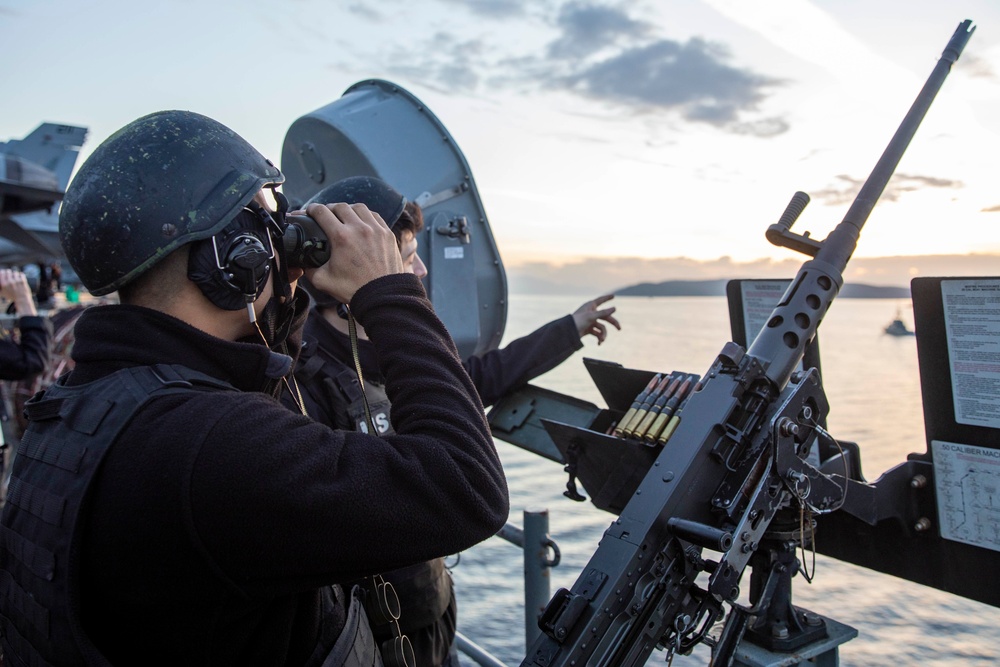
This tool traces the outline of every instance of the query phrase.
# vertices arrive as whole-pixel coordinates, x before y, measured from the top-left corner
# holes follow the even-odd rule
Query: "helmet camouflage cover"
[[[137,277],[180,246],[209,237],[222,230],[265,185],[282,183],[284,179],[279,170],[239,135],[213,119],[188,111],[162,111],[134,120],[103,142],[83,165],[66,191],[59,215],[60,239],[68,261],[94,296],[108,294]]]

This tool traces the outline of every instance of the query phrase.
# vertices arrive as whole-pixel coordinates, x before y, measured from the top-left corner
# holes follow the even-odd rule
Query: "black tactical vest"
[[[362,389],[355,369],[321,347],[310,337],[304,342],[296,367],[295,376],[301,390],[307,393],[311,400],[309,414],[316,420],[338,429],[368,433],[371,429],[367,422],[364,409],[364,401],[367,396],[371,416],[378,436],[394,434],[390,419],[390,403],[383,385],[368,381]],[[314,414],[318,408],[323,414]]]
[[[228,383],[177,365],[158,365],[124,369],[86,385],[68,386],[58,382],[31,399],[24,409],[29,423],[14,462],[8,493],[0,524],[0,628],[5,665],[30,666],[110,666],[82,628],[80,590],[80,550],[85,518],[80,511],[102,460],[134,416],[153,396],[192,391],[237,391]],[[379,667],[382,663],[364,615],[356,602],[349,611],[348,623],[323,665],[333,667]]]
[[[89,487],[104,456],[139,409],[154,395],[193,390],[234,390],[230,385],[176,365],[124,369],[95,382],[71,387],[58,382],[31,399],[24,408],[29,424],[14,462],[0,529],[0,628],[3,634],[3,651],[10,663],[72,665],[108,665],[107,661],[83,631],[80,615],[80,536],[82,532],[81,510]]]

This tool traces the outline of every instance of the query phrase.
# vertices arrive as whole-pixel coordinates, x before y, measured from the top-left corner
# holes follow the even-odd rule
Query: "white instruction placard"
[[[955,418],[957,423],[1000,429],[1000,279],[964,279],[960,280],[942,280],[941,288],[952,388]]]
[[[933,440],[931,444],[934,464],[934,472],[941,537],[993,550],[1000,551],[1000,450],[943,441]]]
[[[790,280],[745,280],[740,283],[743,310],[744,328],[746,334],[747,348],[753,342],[757,334],[767,322],[776,306],[791,282]]]

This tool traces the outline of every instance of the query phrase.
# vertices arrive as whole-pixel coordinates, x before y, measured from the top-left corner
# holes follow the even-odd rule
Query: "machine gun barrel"
[[[792,381],[792,373],[842,284],[842,273],[854,250],[861,229],[941,85],[974,30],[970,21],[960,24],[929,79],[843,221],[821,243],[789,232],[804,203],[796,198],[796,209],[769,230],[769,240],[804,250],[814,258],[804,264],[748,351],[728,342],[685,402],[684,416],[620,515],[611,525],[571,590],[559,589],[538,620],[543,633],[529,648],[521,667],[639,666],[655,648],[684,653],[702,640],[722,611],[722,604],[738,599],[740,578],[776,512],[791,501],[792,494],[776,461],[786,448],[804,445],[810,428],[797,429],[796,419],[818,420],[827,407],[814,369]],[[702,548],[724,552],[716,563],[701,558]],[[702,572],[711,572],[709,589],[702,589],[695,581]],[[647,397],[640,395],[634,409]]]
[[[959,25],[930,75],[900,125],[842,220],[821,244],[788,231],[807,200],[793,199],[781,221],[767,230],[770,242],[814,255],[815,259],[804,264],[768,322],[751,345],[748,354],[769,362],[767,374],[778,389],[783,388],[800,360],[805,346],[814,337],[818,326],[832,300],[843,284],[842,273],[854,251],[861,231],[930,106],[975,29],[972,21],[966,20]]]
[[[919,94],[842,221],[841,225],[850,225],[856,228],[855,238],[862,228],[923,119],[954,64],[958,59],[975,29],[969,19],[959,25]],[[828,247],[825,242],[822,254],[831,256],[826,260],[837,265],[842,272],[853,249],[853,243],[843,256],[838,255],[842,250],[838,247]]]

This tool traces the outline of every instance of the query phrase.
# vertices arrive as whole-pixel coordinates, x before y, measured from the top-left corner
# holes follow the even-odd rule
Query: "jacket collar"
[[[79,384],[92,381],[123,368],[161,363],[179,364],[226,381],[242,391],[266,391],[291,370],[292,359],[287,355],[271,351],[263,343],[233,342],[214,337],[180,320],[159,311],[132,305],[92,306],[82,314],[75,327],[72,357],[76,365],[68,384]]]

